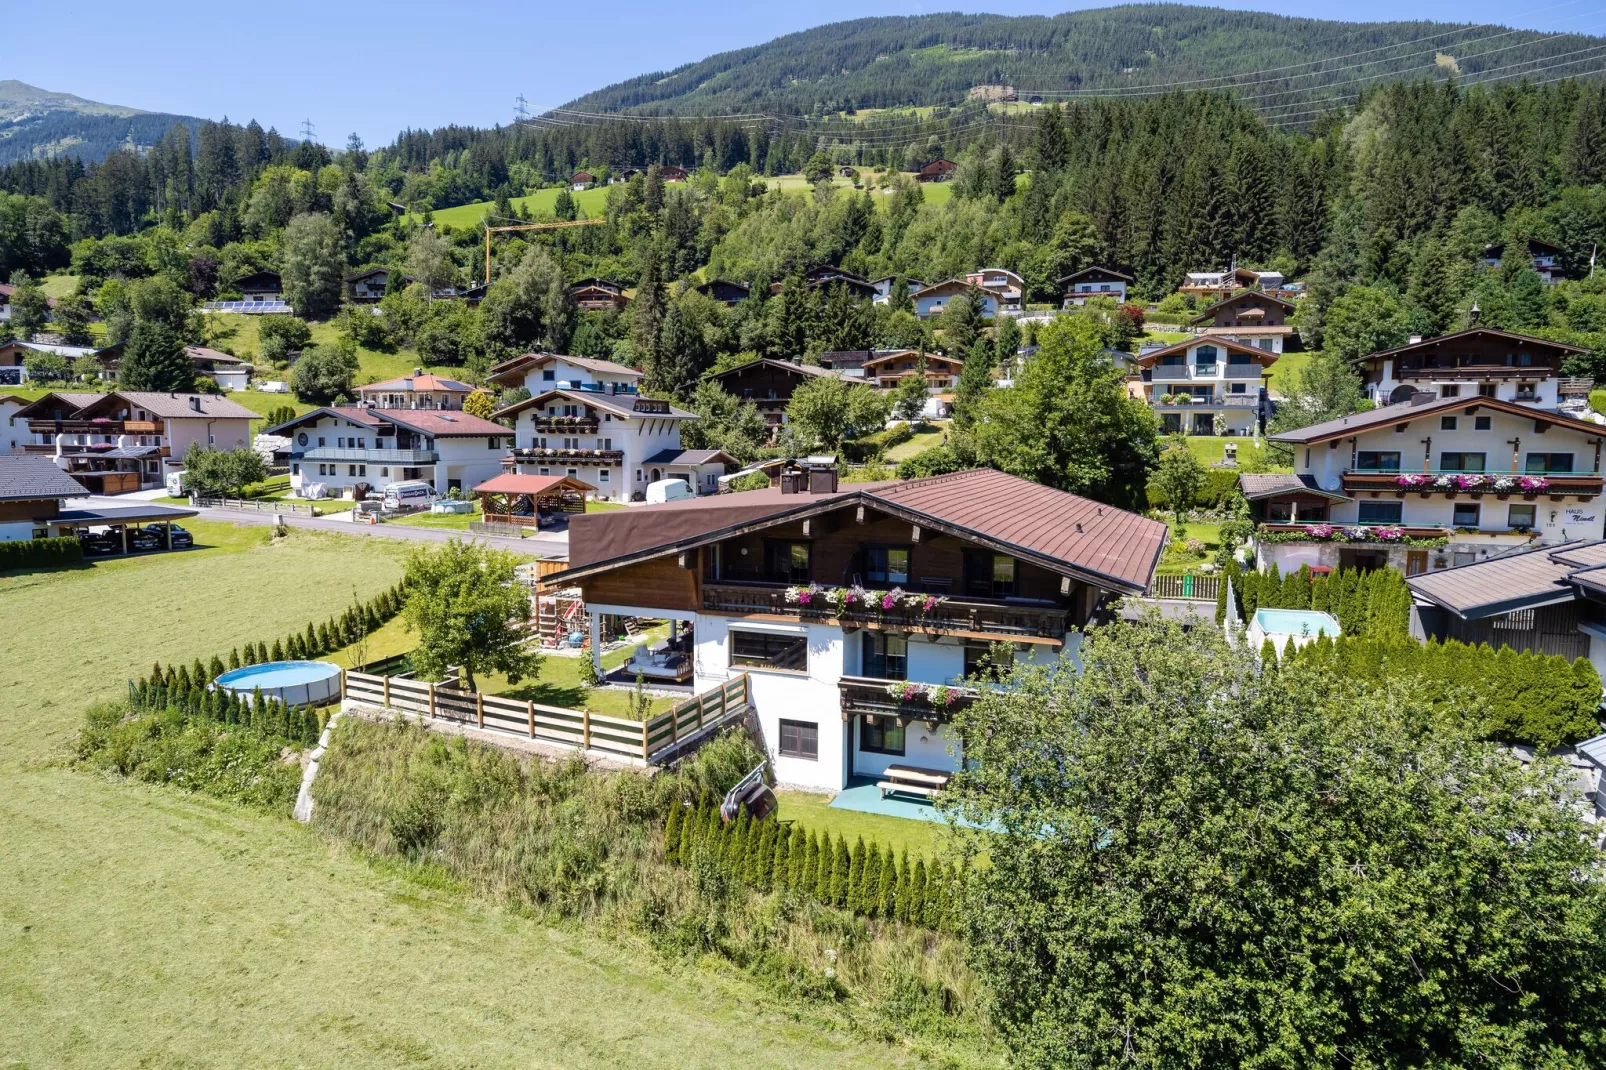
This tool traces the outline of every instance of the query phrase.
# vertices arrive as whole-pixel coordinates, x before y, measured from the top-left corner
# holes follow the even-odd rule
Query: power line
[[[301,123],[300,130],[304,140],[311,142],[315,141],[315,129],[310,119],[304,119]]]

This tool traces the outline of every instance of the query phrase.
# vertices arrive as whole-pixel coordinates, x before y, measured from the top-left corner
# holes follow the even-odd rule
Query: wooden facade
[[[1260,291],[1250,290],[1219,302],[1208,311],[1208,315],[1198,317],[1192,323],[1197,326],[1208,321],[1210,326],[1220,328],[1271,327],[1285,326],[1290,309],[1284,302]]]

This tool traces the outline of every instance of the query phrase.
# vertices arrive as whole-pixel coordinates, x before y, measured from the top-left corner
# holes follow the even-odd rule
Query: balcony
[[[895,717],[901,725],[911,721],[924,721],[933,724],[949,721],[955,713],[971,705],[978,696],[969,688],[948,687],[945,692],[938,692],[933,702],[933,692],[937,685],[917,684],[911,689],[919,691],[908,699],[893,694],[888,688],[896,686],[904,690],[905,682],[871,678],[844,676],[839,681],[840,704],[844,720],[862,715]]]
[[[291,459],[314,462],[325,461],[338,461],[381,464],[416,465],[431,464],[438,462],[438,454],[435,450],[343,448],[333,447],[312,447],[299,452],[292,452]]]
[[[516,463],[571,464],[594,465],[622,465],[624,457],[623,450],[574,449],[562,448],[518,448],[511,451],[512,460]]]
[[[710,612],[746,615],[759,614],[782,616],[797,620],[833,623],[848,627],[876,627],[884,630],[946,634],[961,634],[979,637],[1028,637],[1062,642],[1070,627],[1067,608],[1047,604],[948,598],[926,613],[917,608],[882,610],[851,605],[840,612],[822,595],[809,606],[787,602],[785,584],[711,582],[702,585],[703,610]]]
[[[1264,367],[1257,363],[1239,364],[1229,363],[1223,366],[1223,378],[1230,380],[1260,380],[1265,373]]]
[[[1193,378],[1191,367],[1187,365],[1156,365],[1150,371],[1152,381],[1186,381]]]
[[[111,435],[134,434],[157,435],[165,433],[165,423],[160,420],[64,420],[28,419],[29,430],[37,435]]]
[[[1542,380],[1550,378],[1556,374],[1554,369],[1542,366],[1521,367],[1500,365],[1449,367],[1414,367],[1397,369],[1396,376],[1401,382],[1429,381],[1532,380]]]
[[[1256,525],[1257,533],[1278,535],[1307,534],[1311,528],[1329,527],[1338,533],[1360,530],[1370,532],[1377,529],[1399,532],[1401,537],[1389,540],[1369,537],[1364,539],[1350,539],[1336,536],[1326,539],[1318,539],[1312,536],[1311,541],[1329,541],[1333,542],[1387,545],[1391,542],[1399,545],[1404,539],[1419,540],[1447,538],[1451,534],[1450,529],[1440,526],[1431,526],[1376,524],[1337,524],[1323,519],[1290,523],[1266,522]]]
[[[1547,494],[1557,500],[1569,494],[1587,498],[1602,494],[1603,478],[1598,474],[1552,473],[1526,473],[1501,470],[1438,472],[1420,470],[1388,471],[1351,469],[1343,472],[1342,483],[1345,493],[1364,491],[1389,491],[1399,498],[1413,492],[1421,496],[1466,494],[1476,497],[1491,495],[1501,499],[1519,496],[1530,501]],[[1543,484],[1523,486],[1523,480],[1544,480]]]
[[[588,433],[595,434],[599,428],[599,420],[594,417],[566,416],[543,416],[534,418],[533,424],[535,432]]]
[[[1190,411],[1207,411],[1215,409],[1257,409],[1259,404],[1258,395],[1233,395],[1229,394],[1206,399],[1187,401],[1170,401],[1156,400],[1151,407],[1159,411],[1175,412]]]

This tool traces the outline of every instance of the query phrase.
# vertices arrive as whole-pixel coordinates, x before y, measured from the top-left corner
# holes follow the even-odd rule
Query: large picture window
[[[1486,454],[1482,452],[1456,452],[1448,451],[1441,454],[1441,472],[1457,472],[1480,473],[1485,470],[1486,462]]]
[[[1396,472],[1400,471],[1401,455],[1399,451],[1358,451],[1356,455],[1356,467],[1359,471],[1368,472]]]
[[[732,630],[730,634],[731,646],[731,665],[750,668],[803,672],[807,670],[808,641],[806,635],[798,635]]]
[[[1359,522],[1363,524],[1398,524],[1402,518],[1402,503],[1398,501],[1360,501],[1358,515]]]
[[[966,593],[973,596],[997,598],[1012,597],[1015,593],[1015,561],[1007,555],[978,550],[965,552]]]
[[[818,760],[818,726],[813,723],[782,719],[779,723],[780,736],[779,752],[782,756],[813,760]]]
[[[1526,456],[1525,469],[1526,473],[1573,473],[1573,453],[1531,453]]]
[[[868,717],[861,719],[859,736],[860,748],[863,752],[900,756],[905,754],[905,730],[892,718],[883,715],[873,720]]]
[[[907,680],[907,637],[868,630],[863,633],[863,671],[865,676],[876,679]]]
[[[771,540],[766,542],[766,577],[772,582],[807,583],[812,580],[812,562],[811,545],[806,542],[795,542]]]

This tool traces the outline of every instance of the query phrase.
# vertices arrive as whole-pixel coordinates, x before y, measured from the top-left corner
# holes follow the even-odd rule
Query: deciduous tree
[[[408,630],[419,637],[411,659],[425,678],[439,678],[451,666],[461,666],[467,688],[474,691],[476,678],[490,672],[502,673],[513,683],[538,675],[542,658],[524,644],[530,611],[529,595],[514,571],[521,560],[507,551],[487,549],[454,539],[437,549],[418,549],[408,556],[405,570],[407,599],[403,611]]]

